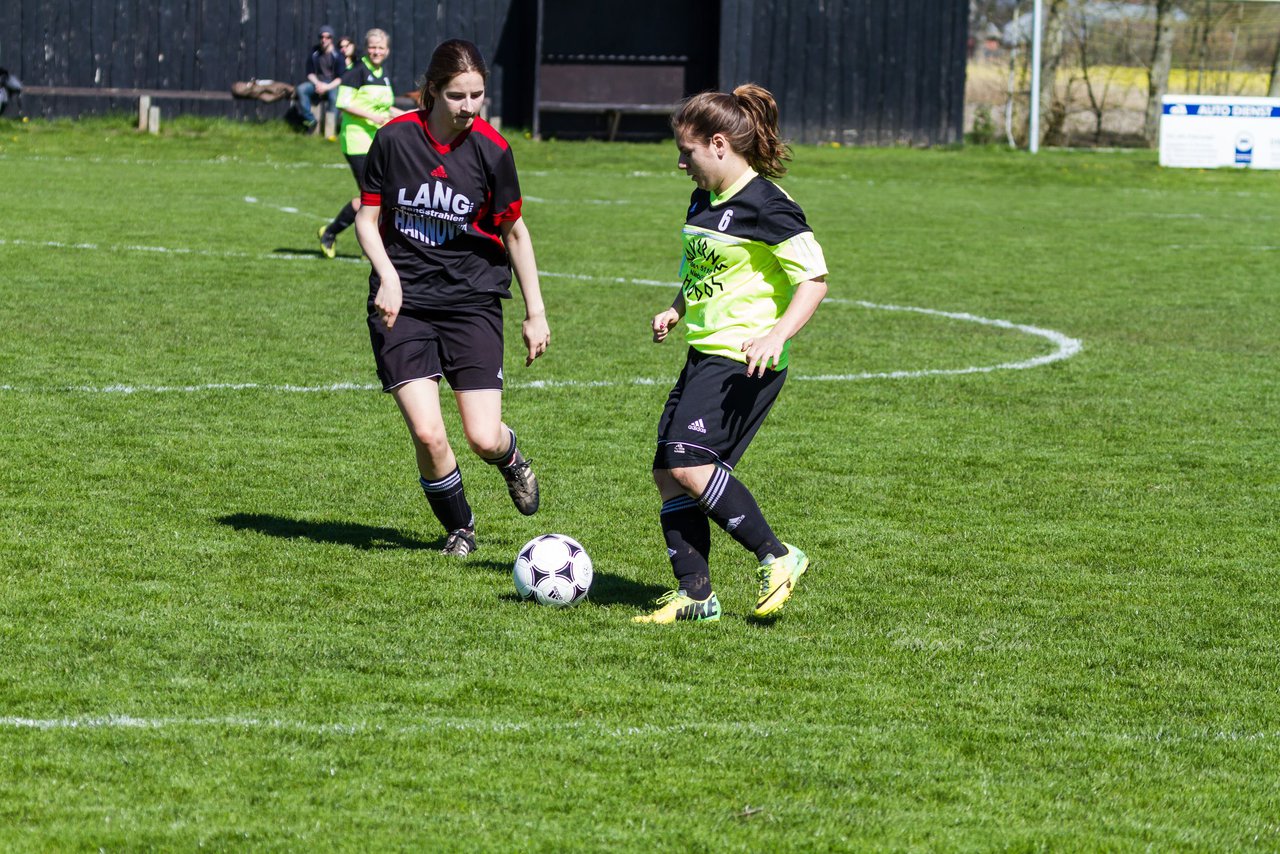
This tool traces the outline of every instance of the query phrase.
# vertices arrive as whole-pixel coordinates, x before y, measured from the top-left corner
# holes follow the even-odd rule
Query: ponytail
[[[704,92],[684,99],[670,122],[677,135],[684,133],[705,140],[718,133],[723,134],[734,151],[743,156],[755,172],[770,178],[779,178],[787,172],[785,161],[792,159],[790,148],[780,137],[778,105],[769,91],[755,83],[746,83],[735,88],[732,93]]]

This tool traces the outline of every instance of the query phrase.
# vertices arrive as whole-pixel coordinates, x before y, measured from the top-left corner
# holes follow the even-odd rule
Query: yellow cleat
[[[318,236],[322,253],[326,258],[333,259],[336,255],[336,237],[328,232],[328,226],[322,226],[318,232]]]
[[[721,608],[714,591],[704,600],[694,600],[681,590],[674,590],[664,594],[657,601],[658,609],[650,614],[633,617],[633,623],[669,624],[679,621],[697,621],[704,622],[719,621],[721,614]]]
[[[759,594],[754,616],[758,618],[768,617],[781,609],[791,596],[798,581],[808,568],[810,561],[804,553],[792,545],[782,543],[789,551],[779,559],[768,555],[758,568]]]

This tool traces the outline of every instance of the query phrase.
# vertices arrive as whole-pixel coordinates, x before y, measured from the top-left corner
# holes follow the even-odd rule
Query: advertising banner
[[[1237,168],[1280,169],[1280,99],[1236,96],[1167,95],[1163,97],[1159,139],[1159,162],[1161,166],[1198,168],[1233,167]]]

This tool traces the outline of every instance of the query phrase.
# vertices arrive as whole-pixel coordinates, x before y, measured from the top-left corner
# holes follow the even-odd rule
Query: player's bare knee
[[[662,501],[667,501],[680,495],[686,494],[686,490],[672,475],[671,470],[663,469],[654,469],[652,473],[654,482],[659,492]]]
[[[426,450],[433,460],[446,457],[449,450],[448,440],[443,425],[423,425],[414,427],[411,432],[415,443]]]
[[[704,479],[700,468],[682,467],[668,470],[667,473],[676,484],[685,492],[692,495],[700,494]]]
[[[510,437],[508,432],[499,425],[496,429],[474,430],[466,432],[467,442],[473,452],[483,459],[491,459],[506,452],[510,444]]]

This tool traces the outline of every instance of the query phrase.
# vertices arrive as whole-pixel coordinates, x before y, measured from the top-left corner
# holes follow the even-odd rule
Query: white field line
[[[33,162],[139,166],[149,167],[180,166],[212,166],[259,167],[273,170],[292,169],[325,169],[349,171],[349,165],[345,162],[326,162],[320,163],[307,161],[269,162],[224,156],[210,158],[152,159],[97,156],[72,156],[20,155],[0,154],[0,162]],[[657,178],[671,180],[686,180],[674,167],[669,171],[659,172],[634,170],[623,171],[600,169],[579,170],[579,174],[587,174],[626,178]],[[528,170],[520,169],[521,177],[556,178],[561,173],[549,170]]]
[[[172,393],[188,393],[214,391],[238,391],[255,390],[292,393],[309,393],[380,390],[381,385],[343,382],[329,384],[311,385],[240,383],[214,383],[194,385],[139,385],[117,384],[106,386],[63,386],[40,389],[23,388],[9,385],[0,385],[0,391],[29,393],[40,391],[105,394]]]
[[[627,205],[631,204],[630,200],[624,199],[578,199],[574,200],[562,199],[549,199],[541,197],[528,195],[523,195],[523,201],[530,202],[548,204],[571,204],[578,205],[582,204],[591,205]]]
[[[880,379],[899,379],[983,373],[1005,370],[1024,370],[1070,358],[1080,352],[1083,342],[1056,331],[962,312],[951,312],[920,307],[828,298],[825,303],[853,305],[873,310],[909,312],[996,327],[1046,339],[1056,347],[1053,352],[1029,359],[992,365],[945,369],[814,375],[794,374],[793,379],[800,381],[854,381]],[[250,383],[217,383],[185,386],[156,386],[117,384],[103,387],[84,386],[64,387],[55,390],[88,393],[151,393],[255,390],[302,393],[370,390],[377,387],[369,384],[341,383],[314,385],[281,385]],[[256,254],[223,250],[198,250],[138,245],[75,243],[0,238],[0,245],[29,246],[84,250],[125,251],[280,260],[317,260],[311,255]],[[621,381],[550,380],[508,384],[508,388],[579,388],[661,384],[663,380],[643,378]],[[601,281],[630,285],[676,289],[675,281],[538,271],[541,278],[583,281]],[[369,263],[360,258],[334,259],[363,265]],[[0,384],[0,391],[16,392],[27,390]]]
[[[797,376],[798,380],[829,381],[845,381],[875,379],[896,379],[994,372],[998,370],[1023,370],[1070,358],[1081,351],[1083,344],[1079,339],[1072,338],[1056,331],[999,319],[988,318],[965,312],[950,312],[920,307],[873,303],[864,301],[829,298],[823,302],[856,305],[875,310],[911,312],[997,327],[1043,338],[1054,344],[1056,348],[1052,353],[1025,360],[986,366],[978,366],[954,369],[934,369],[852,374]]]
[[[539,276],[545,278],[554,278],[587,281],[599,281],[635,285],[668,288],[674,293],[679,284],[673,280],[660,280],[624,277],[614,277],[595,275],[539,271]]]
[[[366,721],[319,723],[255,716],[187,717],[151,718],[109,714],[54,718],[0,717],[0,729],[52,732],[71,731],[197,729],[281,731],[343,736],[411,736],[448,731],[488,734],[580,732],[591,736],[646,737],[712,732],[756,737],[789,729],[784,722],[763,724],[744,721],[707,722],[663,725],[649,724],[621,726],[589,721],[508,721],[478,718],[428,718],[405,724],[388,724]],[[1163,728],[1142,732],[1071,730],[1041,733],[1036,738],[1045,742],[1095,740],[1129,743],[1171,744],[1193,742],[1259,743],[1280,741],[1280,731],[1217,730],[1210,728],[1188,728],[1181,730]],[[854,724],[821,724],[808,727],[822,732],[878,735],[891,735],[886,727]]]
[[[315,221],[329,222],[332,218],[309,213],[302,212],[298,208],[290,206],[281,206],[269,203],[260,202],[260,200],[252,196],[244,196],[244,202],[251,204],[261,204],[265,207],[287,214],[304,216]]]
[[[1254,251],[1261,252],[1280,251],[1280,245],[1269,245],[1235,246],[1225,247],[1220,244],[1170,244],[1163,247],[1170,250],[1195,251],[1210,251],[1220,254],[1224,252],[1245,251]]]
[[[0,238],[0,246],[40,247],[92,251],[127,252],[139,252],[210,257],[241,258],[258,260],[289,261],[316,261],[316,254],[259,253],[243,252],[231,250],[206,250],[127,244],[68,243],[57,241],[34,241],[22,239],[10,239]],[[337,257],[334,261],[367,265],[367,261],[361,258],[351,257]],[[327,259],[325,263],[333,263]]]
[[[581,731],[593,734],[630,735],[649,737],[654,735],[711,730],[749,734],[765,734],[768,729],[745,721],[696,725],[650,725],[619,727],[587,722],[536,722],[457,718],[428,718],[414,723],[394,725],[363,721],[348,723],[316,723],[250,716],[141,718],[128,715],[101,715],[42,719],[21,717],[0,717],[0,729],[48,731],[121,729],[152,730],[181,728],[262,730],[344,735],[413,735],[443,731],[477,732],[494,734]]]
[[[57,162],[139,166],[157,166],[226,165],[240,167],[266,167],[274,170],[285,169],[330,169],[348,171],[350,166],[344,162],[265,162],[257,160],[252,161],[231,157],[222,157],[198,159],[146,159],[92,156],[65,156],[23,155],[15,156],[0,154],[0,161],[48,162],[53,163]]]

